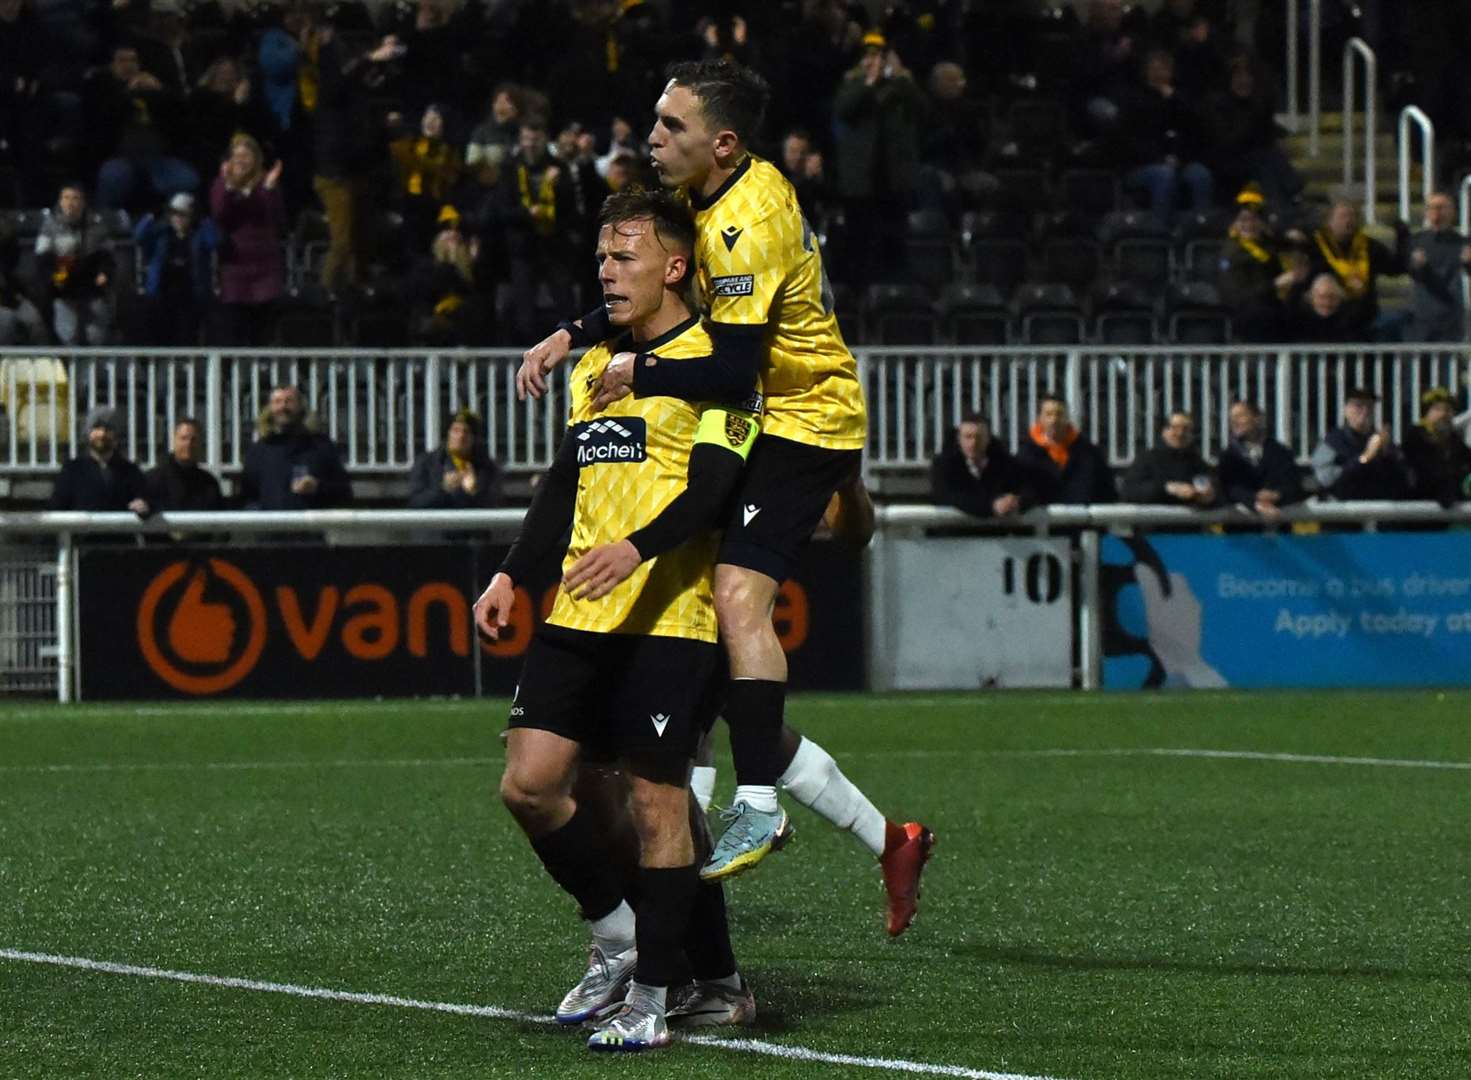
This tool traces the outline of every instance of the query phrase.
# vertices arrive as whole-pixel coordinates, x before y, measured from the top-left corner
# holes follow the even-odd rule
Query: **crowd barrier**
[[[1246,511],[1118,505],[1039,508],[1004,526],[935,507],[882,506],[873,546],[861,557],[819,544],[782,593],[776,621],[791,655],[794,686],[879,689],[1038,686],[1214,685],[1242,680],[1234,652],[1200,665],[1202,604],[1261,601],[1261,625],[1212,616],[1211,626],[1231,625],[1226,641],[1256,644],[1285,664],[1283,645],[1365,647],[1357,636],[1397,634],[1401,646],[1420,629],[1449,634],[1439,652],[1394,654],[1385,679],[1454,682],[1471,670],[1471,531],[1471,508],[1415,502],[1311,503],[1290,508],[1272,531]],[[78,695],[79,658],[90,648],[120,674],[100,684],[103,696],[162,697],[219,693],[325,695],[504,692],[514,683],[514,661],[536,617],[549,609],[558,569],[528,584],[516,625],[519,645],[471,647],[468,608],[499,559],[492,551],[477,559],[458,550],[474,544],[504,545],[519,528],[522,510],[449,512],[371,511],[164,513],[142,522],[132,514],[0,513],[0,691]],[[1148,567],[1169,617],[1143,612],[1131,627],[1117,617],[1122,586],[1142,584]],[[1318,659],[1301,670],[1352,683],[1375,672],[1372,650],[1346,667]],[[120,550],[87,543],[96,533],[137,542]],[[1380,532],[1388,546],[1374,546],[1379,524],[1418,530]],[[1295,526],[1320,526],[1318,535],[1296,535]],[[220,581],[226,600],[205,589]]]
[[[473,407],[484,417],[486,446],[510,475],[538,472],[550,463],[566,408],[564,374],[553,378],[549,400],[517,402],[513,383],[520,356],[516,351],[191,351],[81,350],[44,356],[0,349],[0,478],[47,477],[80,445],[85,414],[95,405],[114,404],[123,416],[122,452],[147,468],[164,455],[174,421],[192,415],[204,423],[206,467],[228,477],[237,473],[274,384],[302,384],[323,429],[343,448],[346,467],[355,475],[404,474],[420,452],[439,446],[449,417],[461,406]],[[978,410],[1012,449],[1024,438],[1043,394],[1060,394],[1114,467],[1126,467],[1140,449],[1155,445],[1167,414],[1179,408],[1197,415],[1203,453],[1212,458],[1227,438],[1227,407],[1237,397],[1254,401],[1267,413],[1274,433],[1304,464],[1324,432],[1337,424],[1347,390],[1367,386],[1381,397],[1382,418],[1397,440],[1418,417],[1420,394],[1433,385],[1459,392],[1471,379],[1471,354],[1456,346],[1235,347],[1186,349],[1159,347],[1083,347],[1052,351],[1029,348],[857,349],[871,419],[866,464],[871,478],[925,468],[963,414]]]

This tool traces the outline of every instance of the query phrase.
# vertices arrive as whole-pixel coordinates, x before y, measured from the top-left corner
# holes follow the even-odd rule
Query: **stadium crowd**
[[[487,0],[222,6],[217,0],[0,0],[0,198],[13,204],[0,233],[0,343],[169,345],[525,345],[590,292],[589,225],[606,192],[649,179],[644,135],[667,61],[726,55],[759,69],[776,89],[760,150],[782,166],[826,249],[840,319],[852,344],[1001,343],[1444,340],[1463,337],[1459,280],[1468,253],[1446,210],[1428,209],[1425,231],[1387,246],[1365,236],[1348,208],[1308,204],[1275,125],[1280,14],[1240,0],[976,4],[931,0],[876,5],[836,0],[659,3],[652,0]],[[1415,81],[1428,55],[1466,40],[1468,19],[1451,3],[1435,3],[1432,37],[1366,3],[1355,22],[1328,2],[1329,34],[1365,33],[1382,52],[1395,98],[1420,101],[1436,118],[1450,168],[1466,157],[1456,80]],[[1417,281],[1412,320],[1377,311],[1375,279],[1408,271]]]

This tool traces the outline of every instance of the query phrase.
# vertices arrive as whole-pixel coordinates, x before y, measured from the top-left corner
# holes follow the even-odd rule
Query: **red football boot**
[[[897,936],[909,927],[916,913],[919,894],[919,879],[935,841],[934,834],[922,824],[911,822],[902,825],[886,822],[885,852],[879,858],[887,896],[887,928],[889,936]]]

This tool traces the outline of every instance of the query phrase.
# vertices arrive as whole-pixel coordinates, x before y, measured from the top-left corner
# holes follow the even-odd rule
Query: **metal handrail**
[[[1321,106],[1321,0],[1311,0],[1309,7],[1309,99],[1310,121],[1309,154],[1316,159],[1320,151]]]
[[[1459,189],[1459,230],[1462,236],[1471,235],[1467,230],[1471,230],[1471,173],[1462,178]],[[1466,311],[1471,311],[1471,276],[1463,274],[1461,280],[1463,307]]]
[[[1422,137],[1422,206],[1427,205],[1434,188],[1435,134],[1433,122],[1425,112],[1415,105],[1406,105],[1399,115],[1397,145],[1398,157],[1399,213],[1401,220],[1408,222],[1410,218],[1410,126],[1412,122],[1419,127]]]
[[[1299,72],[1298,49],[1299,33],[1297,4],[1289,3],[1286,7],[1286,85],[1285,92],[1286,126],[1294,135],[1300,132],[1299,99]]]
[[[1343,184],[1347,190],[1353,183],[1354,111],[1355,106],[1353,57],[1356,52],[1363,59],[1365,75],[1365,143],[1364,172],[1365,194],[1363,219],[1365,224],[1375,224],[1376,178],[1375,139],[1376,123],[1377,57],[1372,48],[1362,38],[1354,37],[1345,43],[1343,53]]]

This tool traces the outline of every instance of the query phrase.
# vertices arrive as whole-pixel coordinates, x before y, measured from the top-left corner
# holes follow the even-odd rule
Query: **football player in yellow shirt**
[[[835,803],[818,811],[848,828],[879,858],[888,895],[888,932],[900,934],[914,916],[919,877],[934,840],[932,832],[916,821],[901,825],[887,820],[818,748],[782,739],[787,664],[771,619],[776,595],[832,498],[858,472],[868,423],[855,360],[840,335],[816,237],[801,213],[794,190],[774,166],[750,153],[748,143],[759,128],[770,91],[759,75],[727,60],[673,65],[647,141],[663,186],[684,192],[697,216],[696,271],[713,352],[699,363],[672,364],[638,351],[621,352],[603,371],[597,404],[606,405],[626,394],[740,402],[758,376],[767,414],[725,529],[716,568],[715,601],[731,671],[725,706],[738,785],[726,832],[700,873],[710,880],[747,870],[780,844],[790,825],[776,799],[776,785]],[[538,397],[545,392],[545,375],[574,347],[606,338],[606,315],[595,310],[578,323],[567,323],[527,352],[517,378],[518,392]]]
[[[666,397],[626,398],[598,414],[591,409],[598,374],[612,352],[602,344],[583,358],[572,388],[569,429],[506,560],[474,607],[478,627],[493,639],[507,623],[517,581],[572,528],[563,566],[569,578],[588,552],[615,542],[635,546],[635,571],[595,600],[566,584],[528,649],[511,713],[501,794],[549,873],[578,903],[595,941],[587,972],[557,1008],[556,1018],[570,1024],[612,1015],[587,1042],[593,1050],[639,1050],[669,1043],[668,1023],[740,1023],[754,1015],[754,1003],[734,964],[718,882],[700,882],[688,784],[694,747],[715,716],[707,694],[719,655],[713,594],[714,530],[757,434],[759,418],[749,412]],[[695,229],[687,207],[664,193],[624,191],[604,203],[597,252],[605,301],[613,325],[633,346],[674,366],[709,353],[710,340],[679,294],[689,270]],[[579,802],[572,786],[580,765],[616,758],[627,781],[638,852],[636,913],[624,897],[624,879],[609,852],[614,839],[594,804]],[[670,1002],[668,991],[686,957],[698,981],[682,999]]]

